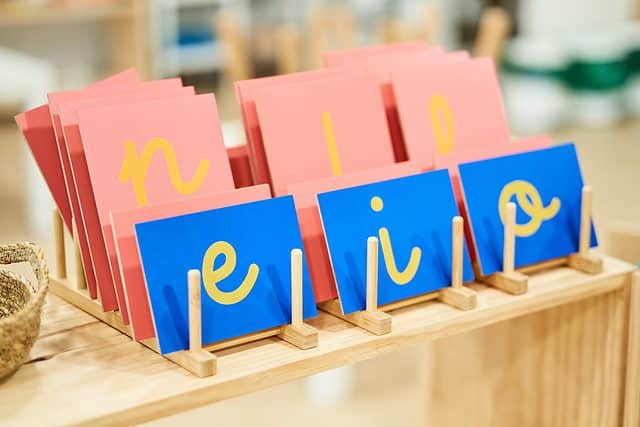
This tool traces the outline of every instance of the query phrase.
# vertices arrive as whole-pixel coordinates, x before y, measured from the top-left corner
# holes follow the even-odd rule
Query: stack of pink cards
[[[206,202],[195,202],[193,206],[217,204],[214,194],[235,189],[227,151],[223,142],[215,99],[212,94],[196,95],[192,87],[183,87],[179,78],[140,83],[134,70],[129,70],[84,89],[48,94],[49,103],[19,115],[16,119],[43,174],[66,225],[72,231],[80,249],[90,296],[99,299],[105,311],[120,310],[124,323],[138,323],[136,338],[146,338],[151,336],[148,302],[140,296],[140,282],[124,280],[123,271],[139,265],[139,257],[118,258],[118,243],[134,236],[132,223],[114,230],[112,216],[119,218],[119,213],[183,201],[178,211],[189,210],[189,199],[196,201],[207,195]],[[234,152],[234,160],[241,168],[235,174],[242,185],[249,185],[246,154]],[[264,188],[261,195],[268,197],[268,192]],[[136,302],[128,306],[129,299]]]

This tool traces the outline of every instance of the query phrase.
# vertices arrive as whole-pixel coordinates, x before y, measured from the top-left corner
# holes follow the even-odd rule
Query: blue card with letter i
[[[508,202],[514,202],[516,206],[515,245],[515,268],[569,255],[578,251],[583,180],[574,144],[565,144],[551,148],[467,163],[459,165],[460,178],[481,272],[485,276],[502,270],[504,226],[502,220]],[[591,246],[598,246],[593,223],[591,229]]]
[[[137,224],[135,230],[157,336],[162,354],[187,349],[189,340],[187,272],[191,269],[201,270],[202,281],[201,290],[202,344],[207,344],[291,323],[291,250],[303,247],[292,197],[288,196],[237,205]],[[303,318],[317,315],[315,302],[306,266],[303,261]]]
[[[440,170],[318,194],[320,213],[343,313],[346,314],[366,309],[366,291],[367,240],[371,235],[379,238],[378,303],[382,305],[420,295],[446,287],[451,285],[452,220],[458,212],[448,171]],[[466,248],[463,252],[463,281],[474,279]]]

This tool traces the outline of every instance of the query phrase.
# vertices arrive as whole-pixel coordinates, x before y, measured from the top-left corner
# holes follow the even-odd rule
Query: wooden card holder
[[[516,271],[514,267],[515,253],[515,230],[516,206],[513,202],[507,204],[504,226],[503,271],[478,278],[480,282],[491,285],[510,294],[519,295],[527,292],[528,286],[528,278],[527,274],[553,267],[567,265],[571,268],[589,274],[597,274],[602,272],[602,257],[590,252],[592,196],[592,188],[586,184],[582,190],[580,226],[579,237],[579,251],[568,256],[550,260],[521,268]]]
[[[317,306],[324,311],[370,332],[376,335],[382,335],[390,333],[392,329],[392,316],[388,313],[394,310],[427,301],[437,299],[444,303],[461,310],[471,310],[475,308],[477,303],[476,291],[463,286],[463,263],[463,217],[457,216],[452,219],[452,280],[451,287],[395,302],[378,307],[378,238],[372,236],[367,239],[366,305],[365,310],[344,315],[340,303],[337,299],[321,303]]]
[[[318,346],[318,331],[303,322],[302,283],[302,252],[299,248],[291,251],[292,320],[290,324],[202,346],[201,334],[201,279],[199,270],[190,270],[187,275],[189,302],[189,350],[180,351],[164,355],[168,359],[199,377],[207,377],[215,374],[217,370],[216,356],[212,352],[237,346],[270,337],[276,336],[300,349],[310,349]],[[74,244],[75,267],[73,277],[67,277],[66,252],[62,218],[56,209],[53,216],[56,270],[50,277],[50,288],[54,294],[98,319],[125,334],[132,336],[130,326],[124,324],[119,312],[104,312],[98,299],[91,299],[87,290],[78,245]],[[140,341],[143,345],[156,352],[160,352],[157,338],[152,338]]]

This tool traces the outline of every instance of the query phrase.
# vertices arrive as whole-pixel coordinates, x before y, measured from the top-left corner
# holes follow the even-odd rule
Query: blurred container
[[[573,92],[572,101],[572,111],[574,120],[577,124],[592,127],[602,128],[616,124],[624,116],[624,89],[627,78],[627,43],[625,39],[625,33],[621,27],[609,31],[585,33],[578,34],[571,42],[572,63],[567,71],[567,81]]]
[[[568,94],[563,79],[569,60],[566,50],[562,44],[553,39],[537,37],[515,39],[506,48],[501,71],[501,78],[507,113],[512,130],[517,133],[530,134],[546,132],[558,126],[565,119],[568,101]]]
[[[626,27],[628,47],[627,50],[627,63],[628,75],[627,86],[625,92],[625,104],[628,114],[636,117],[640,116],[640,23],[634,22]]]

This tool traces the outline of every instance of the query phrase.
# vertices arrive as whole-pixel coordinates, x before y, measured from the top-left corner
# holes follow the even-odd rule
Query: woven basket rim
[[[35,310],[39,310],[43,303],[49,285],[48,268],[41,248],[35,244],[30,242],[5,245],[0,245],[0,264],[9,264],[21,262],[29,262],[31,265],[36,275],[37,288],[35,290],[30,281],[23,276],[10,270],[2,268],[2,270],[14,279],[24,284],[27,288],[29,292],[29,299],[20,310],[0,320],[0,329],[19,322],[25,317],[29,315]],[[32,256],[25,258],[24,257],[12,258],[11,255],[28,249]],[[10,259],[2,258],[3,255],[8,257]]]

